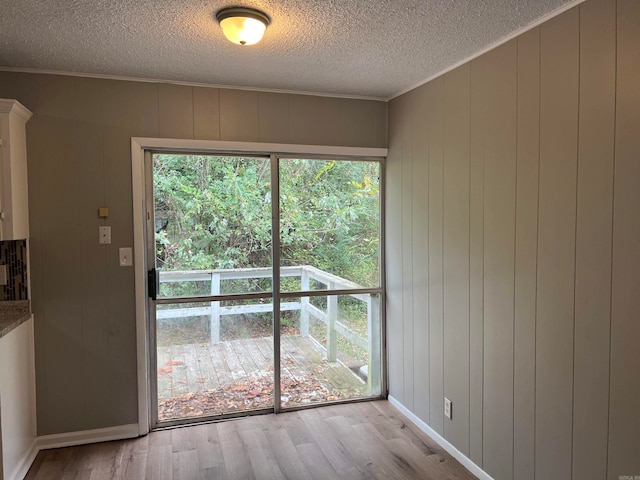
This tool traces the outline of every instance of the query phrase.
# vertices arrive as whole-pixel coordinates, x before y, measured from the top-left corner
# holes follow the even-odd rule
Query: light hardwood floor
[[[335,479],[407,479],[444,480],[476,478],[385,400],[344,405],[336,405],[300,411],[249,417],[230,421],[158,431],[137,439],[58,449],[40,452],[26,478],[30,480],[129,479],[133,480],[252,479],[330,480]]]

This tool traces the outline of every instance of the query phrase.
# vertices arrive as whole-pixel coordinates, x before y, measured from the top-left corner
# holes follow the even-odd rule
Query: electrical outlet
[[[452,419],[452,401],[446,398],[444,400],[444,414],[448,419]]]

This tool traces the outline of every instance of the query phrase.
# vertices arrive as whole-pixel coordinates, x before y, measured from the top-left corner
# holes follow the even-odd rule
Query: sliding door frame
[[[272,200],[272,238],[279,240],[280,221],[279,214],[279,160],[290,158],[375,161],[380,163],[380,284],[378,288],[358,289],[358,293],[380,294],[381,300],[381,384],[382,396],[386,396],[387,389],[386,374],[385,295],[384,226],[384,160],[387,154],[387,148],[334,147],[303,145],[147,138],[135,137],[131,139],[134,240],[137,364],[138,380],[138,428],[140,436],[148,433],[154,421],[151,411],[157,404],[157,399],[153,399],[151,384],[154,372],[150,349],[152,347],[149,315],[150,307],[147,286],[147,270],[153,261],[149,248],[151,241],[148,226],[153,216],[146,193],[153,176],[147,166],[151,153],[191,153],[205,155],[240,155],[269,157],[271,166]],[[347,293],[353,290],[321,290],[309,292],[280,292],[280,248],[273,248],[272,258],[273,264],[272,291],[273,311],[279,311],[281,298]],[[274,406],[272,411],[281,412],[280,359],[280,336],[275,333],[280,331],[280,315],[274,315]]]

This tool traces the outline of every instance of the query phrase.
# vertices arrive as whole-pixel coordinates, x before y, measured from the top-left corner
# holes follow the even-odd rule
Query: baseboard
[[[446,451],[451,455],[473,474],[481,480],[495,480],[485,472],[471,460],[445,439],[428,425],[409,410],[396,399],[389,395],[387,400],[421,430],[435,441]]]
[[[138,424],[123,425],[99,429],[57,434],[47,435],[37,437],[36,442],[37,449],[41,450],[65,447],[94,443],[138,437],[139,435],[139,428]]]
[[[36,439],[33,440],[29,448],[25,453],[16,466],[12,472],[5,472],[4,479],[7,480],[20,480],[24,479],[28,472],[36,457],[39,450],[36,443]]]

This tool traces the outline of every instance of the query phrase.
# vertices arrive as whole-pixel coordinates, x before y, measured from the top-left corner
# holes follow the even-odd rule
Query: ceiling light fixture
[[[223,9],[216,13],[216,17],[227,39],[232,42],[239,45],[252,45],[258,43],[262,38],[267,26],[270,22],[269,17],[262,12],[253,9],[238,7],[232,7]]]

